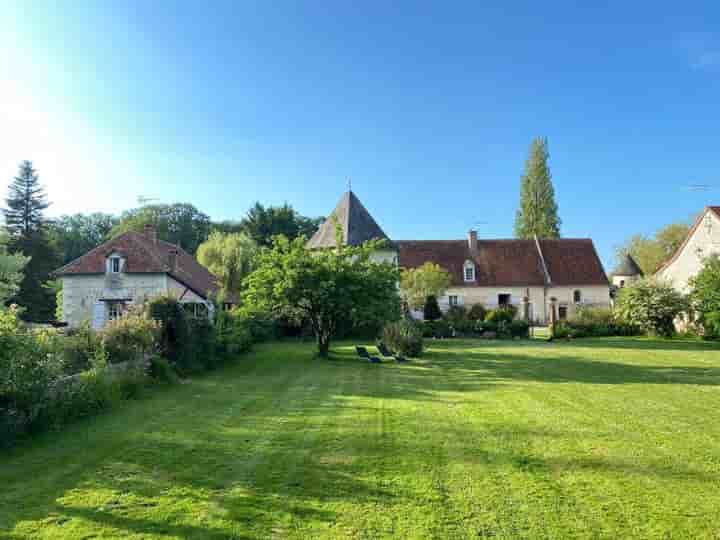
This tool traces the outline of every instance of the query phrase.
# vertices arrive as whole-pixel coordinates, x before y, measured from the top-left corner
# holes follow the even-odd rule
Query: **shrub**
[[[159,296],[150,300],[146,307],[148,315],[154,320],[159,322],[161,326],[159,344],[161,354],[173,364],[186,371],[193,366],[185,365],[188,359],[184,353],[190,341],[190,330],[186,313],[177,299],[171,296]]]
[[[573,320],[573,322],[585,325],[611,325],[615,323],[615,317],[611,309],[602,307],[596,307],[584,306],[579,308]]]
[[[703,266],[696,276],[690,280],[691,291],[690,300],[693,309],[697,316],[697,324],[701,327],[703,335],[706,339],[713,339],[720,338],[720,321],[718,321],[718,313],[720,313],[720,256],[716,254],[708,257],[703,261]]]
[[[474,321],[484,321],[487,311],[482,304],[474,304],[468,312],[467,316],[469,320]]]
[[[474,322],[469,319],[465,308],[461,306],[452,306],[448,311],[443,318],[454,331],[464,334],[472,332],[474,329]]]
[[[150,359],[148,371],[151,378],[157,381],[167,383],[175,383],[178,379],[178,375],[167,360],[158,355],[152,355]]]
[[[436,296],[431,295],[426,298],[425,304],[423,310],[423,318],[428,321],[432,321],[440,319],[442,315]]]
[[[508,305],[507,306],[503,306],[487,311],[485,318],[485,322],[490,322],[500,324],[501,322],[508,323],[512,322],[515,318],[517,309],[514,306]]]
[[[89,323],[85,322],[77,329],[70,330],[64,338],[59,340],[57,353],[62,356],[63,370],[68,375],[79,373],[91,369],[96,352],[100,345],[100,338],[96,332],[92,330]]]
[[[453,337],[453,330],[447,321],[443,319],[435,321],[426,321],[422,323],[416,323],[420,328],[421,333],[424,337],[442,339]]]
[[[216,328],[218,344],[221,352],[227,355],[236,355],[249,350],[253,342],[252,327],[263,329],[262,323],[256,325],[252,322],[255,318],[246,316],[240,310],[236,310],[226,311],[219,314],[216,324]]]
[[[529,322],[522,320],[514,320],[509,323],[508,328],[511,337],[516,338],[529,338]]]
[[[158,347],[161,329],[158,322],[149,318],[146,313],[138,309],[134,309],[129,311],[121,317],[107,323],[100,334],[110,362],[113,363],[130,362],[142,360],[145,355],[155,353]]]
[[[646,333],[652,335],[669,336],[674,333],[674,319],[689,308],[685,298],[668,283],[658,281],[651,279],[644,279],[635,282],[621,290],[616,303],[616,312],[622,321],[632,326],[636,326]]]
[[[205,318],[191,318],[187,321],[190,338],[183,352],[183,359],[182,364],[186,370],[196,370],[201,368],[208,369],[214,369],[220,363],[220,356],[218,353],[218,343],[216,331],[211,322]]]
[[[423,351],[423,339],[422,332],[416,323],[406,320],[402,320],[386,324],[383,329],[382,336],[382,340],[389,348],[398,352],[403,355],[414,357],[420,357]]]

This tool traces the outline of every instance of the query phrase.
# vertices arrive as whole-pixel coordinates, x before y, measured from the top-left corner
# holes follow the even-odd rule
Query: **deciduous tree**
[[[400,283],[402,298],[407,304],[409,308],[415,310],[423,308],[428,297],[433,296],[437,298],[444,295],[451,282],[451,276],[447,271],[437,264],[429,262],[425,262],[422,266],[412,269],[402,270]]]
[[[348,321],[356,325],[378,324],[399,318],[399,298],[397,288],[398,272],[394,265],[387,263],[377,263],[370,260],[370,253],[380,245],[376,242],[369,242],[361,246],[340,245],[335,249],[311,251],[305,248],[305,241],[301,236],[292,241],[280,235],[274,239],[272,248],[261,252],[258,267],[246,280],[247,288],[243,297],[244,306],[247,310],[268,312],[278,316],[298,313],[308,321],[316,337],[319,355],[327,357],[330,343],[341,323]]]
[[[207,240],[199,246],[197,254],[198,261],[217,277],[221,280],[223,292],[236,295],[240,293],[242,281],[254,268],[258,250],[257,244],[247,235],[243,233],[226,234],[219,232],[213,232]]]

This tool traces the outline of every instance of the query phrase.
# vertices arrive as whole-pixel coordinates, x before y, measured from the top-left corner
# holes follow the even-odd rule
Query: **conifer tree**
[[[49,206],[44,188],[40,184],[38,176],[30,161],[24,161],[20,164],[18,176],[11,182],[4,212],[7,230],[10,234],[9,251],[31,257],[25,268],[19,292],[12,300],[23,308],[23,319],[36,322],[46,322],[54,319],[55,307],[55,294],[43,284],[50,279],[50,274],[58,265],[58,256],[48,237],[46,228],[47,222],[44,212]]]
[[[515,227],[515,235],[519,238],[559,238],[561,220],[558,214],[558,209],[555,199],[555,194],[548,162],[549,157],[547,139],[538,137],[531,142],[530,153],[525,165],[525,171],[521,179],[520,204],[516,214]]]

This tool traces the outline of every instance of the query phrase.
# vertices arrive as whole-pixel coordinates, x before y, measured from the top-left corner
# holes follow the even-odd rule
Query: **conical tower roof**
[[[367,241],[377,239],[390,241],[387,236],[353,192],[349,190],[342,197],[331,215],[319,228],[307,244],[309,249],[336,247],[336,225],[339,225],[342,231],[342,240],[347,245],[359,245]]]
[[[614,269],[613,275],[624,276],[642,276],[643,272],[630,254],[624,254],[620,260],[618,266]]]

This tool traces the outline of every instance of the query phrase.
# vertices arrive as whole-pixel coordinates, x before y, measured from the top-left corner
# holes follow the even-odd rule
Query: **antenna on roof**
[[[146,197],[141,195],[137,197],[137,202],[140,206],[144,206],[148,204],[150,202],[160,200],[157,198]]]
[[[706,192],[714,190],[713,186],[709,184],[690,184],[685,187],[690,191],[695,192]]]

